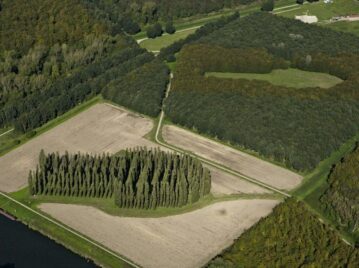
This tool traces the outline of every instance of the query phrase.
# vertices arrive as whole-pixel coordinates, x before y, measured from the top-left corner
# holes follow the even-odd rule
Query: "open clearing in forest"
[[[155,147],[159,147],[142,137],[152,129],[153,125],[152,120],[143,117],[112,106],[107,104],[96,104],[87,110],[28,142],[0,158],[0,191],[10,192],[18,190],[27,185],[27,178],[29,170],[35,168],[38,161],[39,152],[43,149],[47,152],[65,152],[66,150],[73,153],[77,152],[100,153],[105,152],[114,153],[124,149],[140,146]]]
[[[312,87],[329,88],[334,86],[342,82],[341,78],[324,73],[304,71],[298,69],[294,69],[290,68],[285,70],[273,70],[272,72],[264,74],[250,73],[232,73],[210,72],[206,73],[206,77],[213,77],[235,79],[260,80],[266,81],[274,85],[290,87],[295,88],[305,88]]]
[[[221,164],[249,177],[257,180],[279,189],[290,190],[301,184],[302,176],[291,171],[242,152],[216,142],[178,127],[167,125],[163,127],[163,137],[165,141],[169,143],[185,150],[190,151],[204,158],[206,158]]]
[[[148,268],[170,267],[201,267],[225,248],[231,245],[234,240],[247,229],[254,224],[262,217],[268,215],[279,202],[278,200],[237,200],[217,203],[189,213],[161,218],[135,218],[111,216],[93,207],[67,204],[56,204],[46,203],[40,205],[40,209],[74,229],[141,265]]]

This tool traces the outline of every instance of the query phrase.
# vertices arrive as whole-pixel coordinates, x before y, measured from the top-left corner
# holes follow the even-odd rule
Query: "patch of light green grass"
[[[328,20],[333,17],[337,16],[341,16],[353,14],[359,14],[359,1],[355,0],[335,0],[330,4],[326,4],[322,1],[310,3],[298,6],[299,7],[291,10],[289,8],[287,12],[282,12],[278,15],[293,18],[297,15],[304,15],[308,13],[308,15],[314,15],[318,17],[319,21]]]
[[[285,70],[275,70],[270,73],[265,74],[247,73],[230,73],[212,72],[206,73],[206,77],[212,77],[210,76],[221,78],[239,79],[256,80],[262,80],[267,81],[274,85],[284,86],[296,88],[318,87],[325,88],[329,88],[343,81],[339,78],[328,74],[304,71],[297,69],[287,69]]]
[[[355,35],[359,36],[359,21],[351,21],[353,22],[345,21],[341,21],[337,22],[323,25],[324,26],[337,31],[341,31],[354,34]]]
[[[176,41],[185,38],[196,31],[196,28],[194,28],[187,30],[179,31],[171,35],[167,34],[160,37],[158,37],[154,39],[148,39],[140,43],[140,46],[150,51],[158,51],[162,48],[166,47],[170,45]]]

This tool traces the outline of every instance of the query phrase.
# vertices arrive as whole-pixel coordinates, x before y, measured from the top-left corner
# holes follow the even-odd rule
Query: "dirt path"
[[[92,207],[66,204],[41,204],[40,209],[74,229],[95,240],[146,268],[182,268],[201,267],[225,248],[231,245],[236,238],[261,218],[269,214],[278,201],[272,200],[238,200],[218,203],[209,206],[189,213],[161,218],[133,218],[112,216]]]

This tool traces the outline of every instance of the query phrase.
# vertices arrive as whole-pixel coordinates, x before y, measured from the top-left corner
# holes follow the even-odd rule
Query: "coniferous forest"
[[[139,149],[125,150],[116,155],[102,154],[104,155],[75,154],[71,155],[67,153],[60,155],[56,153],[46,154],[42,150],[39,157],[39,164],[35,171],[29,172],[29,187],[31,195],[48,195],[74,197],[101,198],[113,198],[116,205],[122,208],[153,209],[157,207],[179,207],[196,202],[210,192],[211,184],[211,179],[209,170],[203,167],[200,161],[186,155],[179,155],[175,153],[168,153],[158,150]]]

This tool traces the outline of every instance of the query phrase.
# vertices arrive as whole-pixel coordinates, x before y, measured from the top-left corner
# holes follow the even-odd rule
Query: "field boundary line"
[[[132,266],[136,268],[141,268],[138,265],[120,256],[109,250],[103,246],[93,241],[79,233],[60,223],[43,214],[39,212],[20,202],[6,194],[0,191],[0,195],[7,199],[24,208],[29,211],[59,227],[86,241],[87,242],[95,246],[109,254]]]
[[[184,150],[163,142],[158,138],[161,128],[164,117],[164,102],[167,98],[171,89],[171,81],[173,77],[173,75],[171,72],[170,76],[170,80],[168,84],[164,100],[163,101],[160,117],[157,127],[155,135],[155,142],[167,148],[172,150],[183,154],[187,154],[194,157],[198,159],[202,162],[221,170],[241,178],[252,183],[280,194],[287,197],[291,197],[291,195],[274,187],[271,186],[257,180],[249,177],[231,169],[223,166],[215,162],[199,156],[193,153],[189,152],[187,152]]]
[[[296,7],[296,8],[284,10],[277,12],[274,11],[273,14],[277,15],[278,14],[282,14],[283,13],[292,11],[300,9],[302,7]]]
[[[0,137],[4,136],[9,133],[15,130],[14,128],[11,129],[1,134],[0,133]]]

